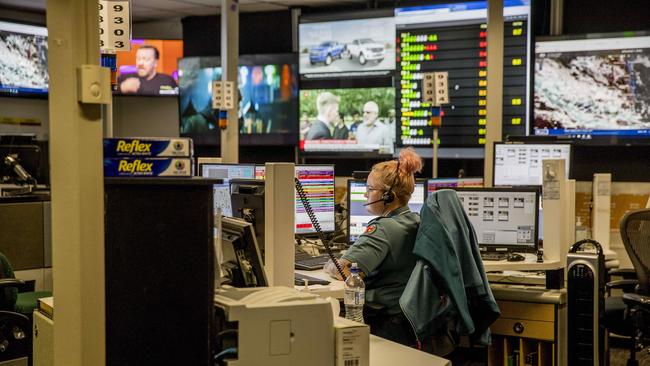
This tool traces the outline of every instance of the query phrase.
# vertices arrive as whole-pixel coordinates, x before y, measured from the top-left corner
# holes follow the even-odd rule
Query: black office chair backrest
[[[627,252],[633,265],[639,281],[639,293],[645,295],[650,294],[650,209],[642,209],[628,212],[621,220],[620,226],[621,237]]]

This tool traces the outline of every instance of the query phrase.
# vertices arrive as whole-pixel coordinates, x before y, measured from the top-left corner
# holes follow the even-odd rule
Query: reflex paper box
[[[369,366],[369,337],[370,333],[369,326],[361,323],[356,322],[340,317],[335,317],[334,321],[335,335],[335,366]]]
[[[190,158],[130,158],[104,158],[104,176],[107,177],[192,177],[192,163]]]
[[[148,157],[191,157],[193,153],[193,149],[192,140],[188,138],[104,138],[104,158],[119,157],[133,157],[137,156]]]

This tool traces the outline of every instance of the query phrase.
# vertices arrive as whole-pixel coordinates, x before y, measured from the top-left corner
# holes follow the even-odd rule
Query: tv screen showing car
[[[394,145],[396,133],[395,116],[395,87],[383,88],[320,89],[300,90],[300,148],[306,152],[376,152],[380,154],[392,154],[394,150]]]
[[[257,56],[241,56],[238,70],[239,100],[239,123],[240,145],[271,145],[294,144],[297,138],[296,125],[298,118],[298,97],[297,68],[294,55],[259,55]],[[221,80],[222,72],[219,57],[193,57],[180,59],[179,64],[181,135],[193,138],[196,145],[211,145],[220,143],[220,131],[218,127],[218,111],[212,109],[212,82]]]
[[[650,32],[626,32],[618,34],[606,34],[586,36],[560,37],[536,42],[534,73],[534,134],[564,136],[581,139],[597,139],[602,136],[629,138],[650,138]]]
[[[34,95],[47,95],[49,85],[48,64],[48,52],[47,31],[45,27],[0,21],[0,95],[17,95],[21,96]]]
[[[367,75],[385,75],[390,71],[395,69],[395,22],[393,17],[301,23],[299,27],[300,73],[304,79]]]
[[[131,51],[125,51],[117,52],[117,83],[114,88],[114,94],[159,96],[160,95],[178,95],[178,60],[183,57],[183,41],[176,40],[131,39]]]

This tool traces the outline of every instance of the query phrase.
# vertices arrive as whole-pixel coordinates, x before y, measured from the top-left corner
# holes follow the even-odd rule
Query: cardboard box
[[[104,176],[107,177],[192,177],[192,162],[190,158],[137,158],[130,157],[126,158],[104,158]]]
[[[339,317],[334,319],[335,337],[335,366],[369,366],[369,337],[370,333],[369,326],[343,318]]]
[[[121,157],[191,157],[193,153],[193,149],[192,140],[188,138],[104,138],[104,158]]]

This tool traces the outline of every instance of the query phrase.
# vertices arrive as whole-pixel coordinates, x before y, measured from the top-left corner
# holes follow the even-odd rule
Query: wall
[[[47,140],[49,137],[49,126],[48,103],[48,99],[36,99],[8,97],[0,97],[0,121],[4,118],[31,118],[40,121],[41,126],[33,126],[17,125],[0,123],[0,134],[21,133],[35,133],[38,140]]]
[[[179,121],[178,98],[174,97],[146,97],[122,96],[113,98],[113,119],[114,137],[136,136],[143,137],[179,137]]]

